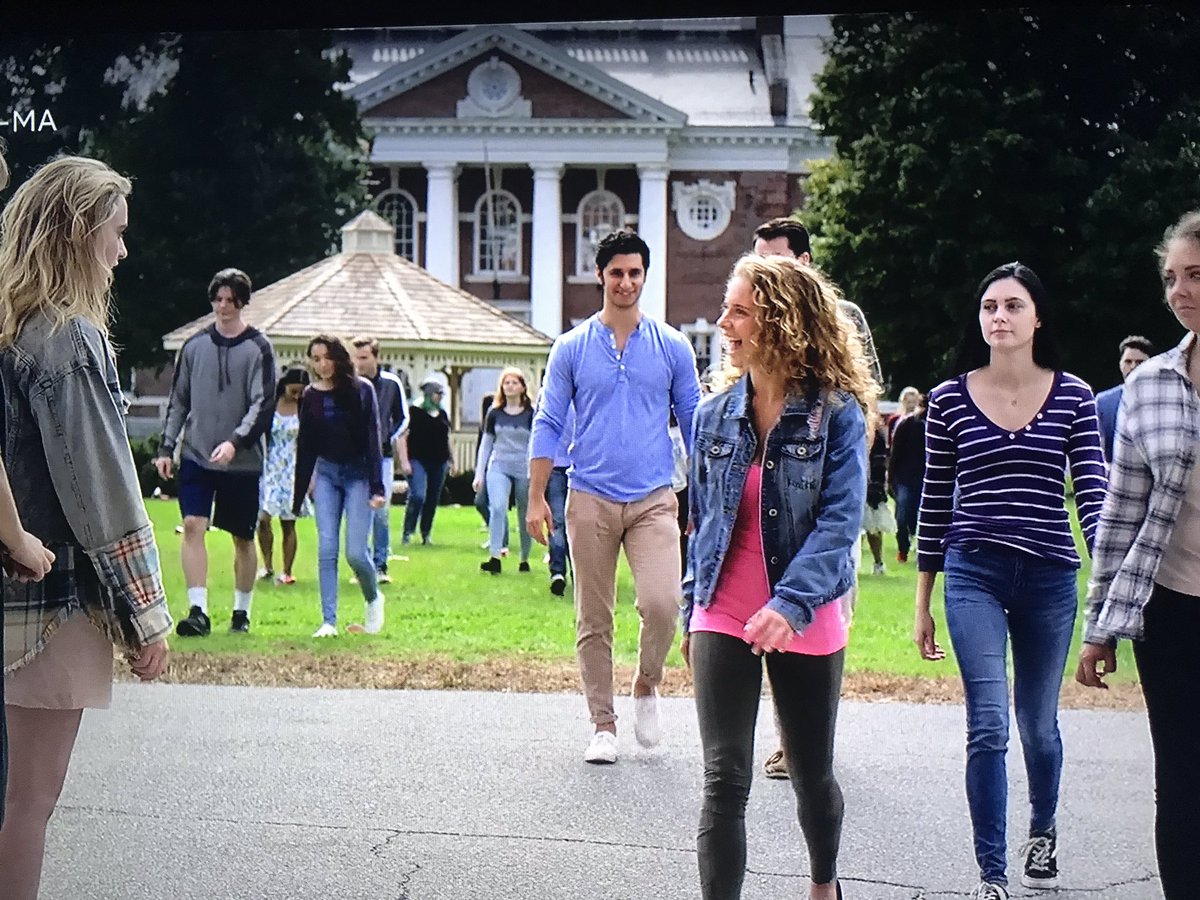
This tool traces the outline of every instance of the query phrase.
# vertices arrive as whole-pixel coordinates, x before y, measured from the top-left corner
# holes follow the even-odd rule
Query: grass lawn
[[[348,653],[413,660],[435,656],[470,664],[495,660],[563,662],[574,661],[574,624],[570,588],[563,598],[551,596],[541,545],[534,545],[531,574],[517,574],[515,557],[507,558],[502,576],[482,574],[477,566],[487,555],[479,546],[486,536],[474,508],[442,507],[436,515],[432,546],[400,545],[402,507],[392,507],[392,584],[384,586],[388,622],[380,635],[343,635],[329,640],[309,637],[321,621],[315,554],[316,536],[312,519],[299,521],[299,551],[294,573],[298,583],[284,587],[265,580],[256,587],[250,635],[234,635],[227,632],[232,605],[232,549],[229,537],[219,531],[208,534],[210,611],[214,626],[211,637],[200,640],[173,639],[173,648],[189,655],[272,655],[296,652],[332,657]],[[885,538],[886,576],[863,575],[847,661],[848,672],[945,678],[957,674],[941,608],[940,579],[934,614],[948,659],[938,663],[922,662],[910,640],[916,564],[896,565],[894,538]],[[176,502],[149,500],[147,505],[157,533],[171,613],[177,620],[187,613],[186,591],[177,553],[181,539],[173,530],[180,521]],[[619,664],[635,662],[638,625],[632,579],[623,560],[619,573],[615,653]],[[363,599],[343,560],[338,625],[362,621]],[[1132,682],[1136,677],[1128,642],[1122,644],[1119,669],[1113,681]],[[683,666],[676,648],[668,658],[668,666]],[[1088,569],[1079,572],[1081,604]],[[1076,655],[1073,648],[1067,670],[1073,671]]]

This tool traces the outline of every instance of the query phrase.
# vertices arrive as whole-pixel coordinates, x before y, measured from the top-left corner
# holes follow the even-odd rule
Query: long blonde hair
[[[46,312],[58,328],[74,317],[84,317],[107,336],[110,322],[111,269],[98,258],[95,247],[97,230],[115,215],[118,199],[131,194],[131,182],[98,160],[66,156],[47,163],[17,189],[0,218],[0,346],[12,346],[25,322],[35,313]]]
[[[503,389],[504,380],[511,375],[518,378],[522,385],[521,405],[525,409],[532,408],[532,399],[529,393],[527,380],[522,370],[515,367],[506,367],[500,374],[493,400],[493,408],[498,409],[504,408],[507,402]]]
[[[840,291],[817,270],[794,259],[781,256],[760,256],[751,253],[743,256],[734,265],[730,278],[744,278],[750,286],[759,330],[756,342],[758,358],[765,370],[783,376],[789,393],[802,393],[813,385],[825,390],[844,390],[855,396],[864,410],[870,410],[880,390],[871,372],[857,328],[851,319],[839,309]],[[715,379],[717,389],[727,388],[744,376],[744,370],[726,361]]]

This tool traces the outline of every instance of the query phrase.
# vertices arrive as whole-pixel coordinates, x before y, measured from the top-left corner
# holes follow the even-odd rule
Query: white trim
[[[495,276],[489,272],[483,273],[468,273],[463,278],[463,282],[467,284],[492,284],[495,280],[502,284],[520,284],[524,285],[530,283],[530,276],[522,274],[515,274],[503,272],[499,273]],[[485,298],[479,298],[489,303],[494,302]]]
[[[371,208],[380,215],[380,205],[382,201],[392,196],[400,196],[407,200],[412,207],[411,232],[412,255],[408,256],[399,252],[399,245],[401,241],[399,231],[397,230],[394,243],[395,253],[419,264],[420,258],[420,230],[418,226],[421,220],[418,203],[413,195],[405,189],[397,187],[392,187],[376,196],[372,201]]]
[[[582,222],[585,203],[598,198],[614,201],[620,211],[616,221],[610,231],[621,229],[626,224],[625,206],[620,197],[612,190],[597,188],[585,194],[578,205],[575,216],[575,234],[574,251],[575,261],[574,274],[594,280],[594,261],[589,265],[584,265],[584,258],[591,253],[591,241],[585,239],[582,229]]]
[[[696,241],[710,241],[724,233],[730,224],[736,204],[735,182],[729,179],[719,185],[704,178],[692,183],[672,182],[672,207],[675,211],[677,224],[684,234]]]
[[[493,188],[492,190],[483,192],[475,204],[475,219],[472,238],[472,264],[471,275],[478,277],[486,277],[488,281],[496,277],[503,279],[505,275],[520,276],[524,274],[523,263],[523,223],[521,219],[523,211],[520,202],[512,192],[502,188]],[[510,201],[515,213],[515,250],[513,254],[515,269],[494,270],[482,267],[481,251],[483,238],[482,233],[485,217],[482,212],[482,208],[489,195],[505,198]]]

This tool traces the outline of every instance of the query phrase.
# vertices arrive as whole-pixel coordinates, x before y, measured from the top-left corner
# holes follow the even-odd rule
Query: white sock
[[[187,591],[189,606],[198,608],[207,615],[207,587],[188,587]]]
[[[234,589],[234,610],[249,613],[251,607],[252,595],[252,591],[242,591]]]

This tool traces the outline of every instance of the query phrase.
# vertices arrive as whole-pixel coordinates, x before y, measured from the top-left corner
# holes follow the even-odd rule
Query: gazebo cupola
[[[394,254],[395,230],[392,224],[373,211],[366,210],[341,227],[343,254],[357,253]]]

